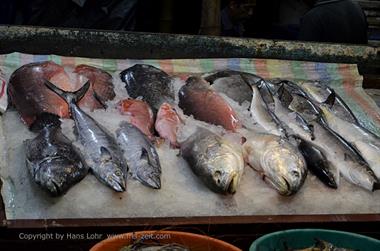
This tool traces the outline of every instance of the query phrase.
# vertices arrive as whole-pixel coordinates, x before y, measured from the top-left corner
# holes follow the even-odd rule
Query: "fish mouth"
[[[161,187],[161,180],[159,176],[153,176],[148,178],[142,179],[139,177],[139,180],[145,185],[151,188],[156,189],[160,189]]]
[[[49,191],[51,195],[56,196],[60,196],[58,195],[62,194],[62,191],[59,185],[56,181],[52,180],[51,181],[51,185],[53,185],[49,187]]]
[[[230,194],[232,194],[236,193],[236,191],[238,183],[238,178],[236,174],[231,178],[231,179],[227,188],[226,192]]]
[[[116,178],[112,179],[112,181],[107,184],[111,187],[111,188],[117,192],[122,192],[126,191],[126,183],[124,179],[118,179],[120,178],[114,179]]]
[[[277,190],[280,195],[287,196],[294,194],[294,192],[292,189],[292,187],[285,177],[280,177],[277,182],[271,179],[267,176],[264,176],[264,181],[265,181],[275,189]]]

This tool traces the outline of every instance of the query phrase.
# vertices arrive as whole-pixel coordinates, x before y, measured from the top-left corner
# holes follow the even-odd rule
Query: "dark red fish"
[[[8,93],[12,103],[20,114],[23,121],[29,126],[33,123],[38,115],[44,112],[52,113],[64,118],[69,117],[69,109],[67,103],[56,94],[47,89],[44,83],[45,79],[49,81],[65,91],[74,91],[80,88],[76,82],[78,80],[72,80],[62,66],[50,61],[33,63],[22,66],[11,75],[8,87]],[[80,107],[86,107],[92,110],[103,107],[101,103],[93,96],[95,91],[99,99],[104,102],[115,97],[115,93],[113,91],[112,76],[102,70],[92,67],[84,65],[80,65],[75,68],[74,73],[84,76],[90,81],[91,85],[85,96],[81,102],[79,102]]]
[[[153,139],[153,135],[154,117],[152,110],[149,105],[145,102],[141,100],[133,99],[126,99],[118,102],[118,108],[122,115],[123,114],[129,116],[130,120],[129,122],[135,126],[143,133],[151,139]]]
[[[177,113],[173,107],[169,104],[167,103],[163,103],[159,109],[156,120],[155,124],[155,128],[161,138],[163,138],[169,141],[172,147],[179,147],[179,145],[177,141],[177,132],[179,127],[181,123],[181,121]]]
[[[91,85],[89,89],[83,98],[78,103],[81,108],[86,107],[92,109],[90,110],[98,109],[102,108],[105,101],[111,100],[115,97],[115,93],[113,88],[112,76],[108,73],[100,69],[91,66],[85,65],[77,65],[73,72],[85,77],[89,80]],[[94,96],[94,91],[99,99],[101,99],[100,102]],[[79,85],[76,89],[80,89]]]
[[[33,63],[22,66],[13,73],[10,78],[8,88],[8,94],[12,103],[16,108],[20,114],[22,119],[27,125],[31,125],[35,121],[36,116],[44,112],[52,113],[62,117],[69,117],[69,112],[67,103],[57,95],[45,87],[44,82],[45,79],[55,83],[60,88],[66,90],[73,90],[68,76],[65,72],[63,67],[50,61],[49,62]]]
[[[197,77],[189,77],[186,81],[186,85],[182,86],[179,92],[179,107],[183,110],[186,115],[193,115],[195,119],[207,122],[213,124],[223,126],[225,129],[235,131],[236,129],[241,128],[241,124],[235,112],[229,104],[216,92],[212,90],[207,82],[201,78]]]

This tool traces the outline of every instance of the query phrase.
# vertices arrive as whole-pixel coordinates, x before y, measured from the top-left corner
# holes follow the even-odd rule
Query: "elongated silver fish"
[[[275,114],[292,129],[295,134],[316,147],[321,151],[326,158],[331,168],[327,169],[332,175],[337,185],[339,176],[337,170],[347,181],[370,191],[378,189],[378,180],[369,166],[355,150],[341,137],[328,127],[326,126],[326,122],[322,120],[319,114],[319,109],[309,100],[306,97],[298,96],[296,92],[292,94],[294,98],[290,103],[289,107],[292,111],[283,107],[280,100],[277,101]],[[313,130],[314,139],[311,139],[310,135],[295,119],[294,112],[296,112],[302,116]],[[291,93],[291,89],[286,89]]]
[[[61,97],[69,104],[71,115],[75,123],[75,131],[83,148],[83,153],[86,162],[94,174],[100,181],[116,191],[121,192],[126,190],[126,184],[127,166],[124,161],[122,152],[116,141],[108,131],[100,125],[90,116],[80,109],[76,104],[83,96],[89,87],[89,82],[75,92],[68,92],[60,89],[53,84],[46,80],[45,85],[52,91]]]
[[[252,118],[268,132],[268,133],[273,134],[278,136],[283,135],[284,131],[282,126],[276,117],[268,106],[268,102],[265,102],[260,92],[264,92],[264,90],[259,90],[258,86],[252,85],[252,100],[250,110]],[[269,98],[269,95],[265,95],[265,97]]]
[[[378,178],[380,178],[380,138],[370,132],[359,125],[355,124],[343,119],[340,117],[335,115],[328,104],[320,103],[319,106],[323,114],[323,118],[331,129],[341,136],[355,148],[369,165]]]
[[[23,141],[26,149],[26,164],[35,182],[44,190],[53,196],[57,196],[65,194],[70,188],[84,178],[88,172],[88,168],[82,163],[82,159],[78,151],[66,136],[62,134],[60,126],[61,123],[58,116],[47,113],[41,113],[33,124],[31,130],[40,132],[34,139]]]
[[[282,137],[270,134],[262,134],[252,133],[247,137],[247,141],[243,145],[243,150],[244,156],[250,166],[261,174],[266,182],[273,186],[281,195],[291,195],[297,192],[303,184],[307,175],[306,163],[302,155],[299,150]]]
[[[232,194],[236,192],[239,183],[244,170],[244,162],[241,149],[234,146],[218,135],[202,128],[198,128],[198,130],[185,141],[181,145],[181,155],[188,163],[193,171],[212,191],[224,194]]]
[[[328,86],[316,81],[313,82],[307,81],[305,82],[300,82],[299,84],[302,89],[306,92],[308,96],[318,102],[318,103],[331,102],[330,110],[338,117],[351,123],[359,125],[359,123],[357,119],[346,103],[344,101],[333,89]],[[328,101],[330,97],[331,101]]]
[[[161,169],[159,157],[154,146],[150,141],[138,128],[131,124],[127,122],[122,122],[120,126],[116,132],[118,142],[122,150],[123,150],[126,161],[129,168],[129,171],[134,179],[139,180],[143,184],[149,187],[156,189],[161,189]]]

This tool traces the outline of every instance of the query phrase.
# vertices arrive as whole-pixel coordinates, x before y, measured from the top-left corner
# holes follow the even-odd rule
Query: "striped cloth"
[[[149,64],[162,69],[169,74],[173,74],[181,76],[192,74],[228,69],[252,73],[268,79],[275,78],[281,78],[296,81],[318,80],[330,85],[344,99],[361,122],[369,129],[380,136],[380,111],[375,102],[366,94],[362,88],[362,77],[359,73],[356,65],[352,64],[343,64],[280,60],[270,59],[254,59],[240,58],[218,59],[190,59],[154,60],[150,59],[146,60],[124,59],[126,60],[104,59],[95,59],[75,57],[66,57],[54,55],[34,55],[18,53],[10,53],[12,54],[0,55],[0,68],[8,78],[14,70],[23,65],[29,63],[50,60],[67,67],[73,67],[80,64],[85,64],[100,68],[112,73],[123,70],[136,64]],[[0,102],[6,96],[6,92],[1,92]],[[1,88],[4,89],[5,82]]]

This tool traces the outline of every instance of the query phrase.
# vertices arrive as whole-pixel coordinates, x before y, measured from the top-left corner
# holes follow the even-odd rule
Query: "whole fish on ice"
[[[239,183],[244,170],[244,162],[241,149],[235,146],[215,133],[203,128],[198,128],[198,130],[183,142],[181,142],[180,152],[182,156],[187,162],[196,176],[197,176],[202,180],[205,185],[215,192],[225,194],[232,194],[236,192]]]
[[[71,115],[75,123],[74,129],[78,137],[83,149],[81,149],[85,159],[86,163],[90,168],[94,174],[100,181],[116,191],[121,192],[126,190],[126,186],[127,166],[124,161],[122,152],[113,136],[104,128],[100,125],[91,117],[79,108],[76,104],[84,95],[90,86],[89,82],[75,92],[67,92],[58,88],[58,87],[46,80],[45,85],[53,92],[57,94],[69,104]]]
[[[118,142],[123,152],[132,177],[138,180],[143,184],[149,187],[156,189],[161,189],[161,167],[159,157],[154,146],[150,141],[137,127],[130,123],[126,122],[122,122],[120,126],[116,132]]]
[[[321,118],[320,111],[307,97],[300,95],[298,91],[293,92],[291,88],[287,88],[287,84],[283,86],[287,92],[283,92],[282,96],[288,96],[288,98],[284,98],[280,96],[276,105],[276,113],[280,119],[284,121],[291,128],[295,134],[321,151],[328,161],[330,168],[325,170],[326,174],[330,173],[338,185],[339,172],[347,181],[370,191],[378,189],[378,180],[374,174],[368,163],[364,161],[361,155],[343,138],[338,135],[326,125],[326,122]],[[311,138],[309,133],[304,130],[300,124],[301,119],[297,121],[295,115],[296,113],[300,115],[313,130],[314,139]],[[282,105],[288,104],[287,108]],[[325,176],[325,179],[329,178]]]
[[[156,111],[158,110],[162,103],[166,102],[173,103],[175,98],[175,95],[172,83],[172,79],[168,74],[161,70],[157,68],[150,65],[141,64],[137,64],[119,73],[122,81],[126,84],[125,86],[130,97],[135,98],[141,97]]]
[[[198,77],[189,77],[186,81],[186,85],[182,86],[179,92],[179,106],[187,116],[193,115],[195,119],[207,122],[216,125],[223,126],[225,129],[234,131],[239,128],[241,128],[241,124],[235,112],[232,108],[219,94],[212,90],[206,81]]]
[[[35,138],[24,141],[24,143],[26,150],[26,165],[30,172],[34,181],[44,190],[53,196],[57,196],[65,194],[69,189],[85,177],[88,172],[88,168],[83,164],[82,159],[77,149],[72,144],[68,138],[61,132],[59,116],[47,113],[41,113],[32,126],[32,130],[38,132],[38,134]]]
[[[261,174],[266,182],[273,186],[281,195],[291,195],[297,192],[302,186],[306,178],[307,174],[306,162],[299,150],[282,137],[270,134],[260,134],[251,132],[246,138],[247,139],[243,146],[244,157],[250,166]]]

